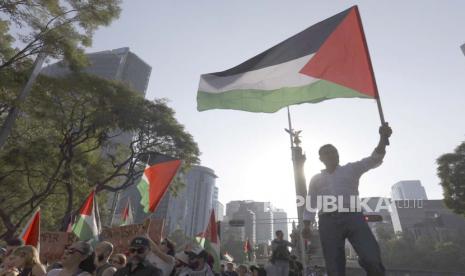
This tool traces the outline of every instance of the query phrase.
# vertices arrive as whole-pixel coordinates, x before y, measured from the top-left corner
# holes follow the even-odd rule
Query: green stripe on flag
[[[141,180],[137,186],[137,188],[141,196],[141,200],[140,202],[143,207],[143,209],[145,213],[149,213],[149,201],[149,185],[144,176],[143,176]]]
[[[325,100],[337,98],[371,98],[367,95],[349,88],[330,82],[324,80],[320,80],[305,86],[295,87],[287,87],[274,90],[265,91],[261,90],[233,90],[220,93],[210,93],[199,91],[197,97],[198,106],[197,109],[201,111],[212,109],[232,109],[253,112],[273,113],[286,106],[303,103],[317,103]]]

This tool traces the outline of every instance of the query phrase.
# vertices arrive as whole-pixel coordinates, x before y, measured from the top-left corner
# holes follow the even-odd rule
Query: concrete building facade
[[[419,180],[404,180],[406,181],[401,181],[393,185],[391,189],[391,196],[392,200],[426,200],[427,198],[426,192],[424,188]]]

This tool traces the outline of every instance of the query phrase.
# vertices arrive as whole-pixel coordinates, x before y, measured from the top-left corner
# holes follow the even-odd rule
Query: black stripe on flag
[[[353,7],[350,8],[312,26],[271,48],[233,68],[221,72],[211,73],[209,75],[222,76],[227,76],[234,75],[263,68],[282,63],[311,54],[317,51],[329,36],[342,21]]]

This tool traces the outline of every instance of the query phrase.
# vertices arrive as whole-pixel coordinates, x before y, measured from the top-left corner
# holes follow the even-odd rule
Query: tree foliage
[[[440,183],[443,188],[444,201],[446,206],[454,211],[465,216],[465,142],[462,142],[454,151],[453,153],[447,153],[438,158],[437,162],[438,164],[437,172],[441,181]]]
[[[0,18],[5,18],[9,20],[0,20],[0,70],[20,64],[29,57],[42,51],[55,58],[64,58],[72,67],[76,68],[85,64],[85,58],[83,48],[91,45],[94,31],[100,26],[109,25],[120,13],[120,0],[85,0],[81,1],[67,0],[1,0],[0,5]],[[12,24],[16,27],[15,32],[10,30]],[[15,41],[17,46],[12,46]]]
[[[45,228],[56,230],[65,228],[73,212],[77,209],[91,189],[95,188],[98,193],[102,191],[117,191],[132,186],[142,173],[149,155],[165,155],[184,160],[186,166],[198,162],[199,151],[193,139],[175,119],[173,110],[162,100],[147,101],[139,94],[116,82],[101,79],[87,75],[74,73],[64,78],[56,79],[40,76],[30,96],[21,107],[22,115],[0,155],[0,184],[2,188],[0,195],[0,233],[2,237],[12,236],[39,204],[44,213]],[[104,202],[106,193],[100,193],[99,199]]]
[[[430,271],[460,272],[465,271],[465,252],[463,249],[465,246],[465,238],[461,234],[450,235],[448,239],[439,241],[427,236],[420,236],[416,240],[410,232],[405,232],[396,236],[382,235],[385,239],[378,239],[382,255],[383,261],[387,269],[410,269]]]

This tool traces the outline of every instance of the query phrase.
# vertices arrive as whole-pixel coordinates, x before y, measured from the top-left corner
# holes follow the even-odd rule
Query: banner
[[[73,233],[67,232],[44,232],[40,234],[40,259],[43,264],[51,264],[61,259],[63,253],[66,246],[70,245],[76,241],[77,237]]]
[[[158,219],[151,219],[146,221],[142,224],[135,224],[116,227],[108,228],[104,228],[101,233],[100,240],[104,240],[109,242],[113,244],[114,248],[114,253],[127,253],[130,243],[132,239],[138,236],[145,236],[147,233],[151,239],[156,242],[160,241],[163,235],[163,230],[164,220]]]

